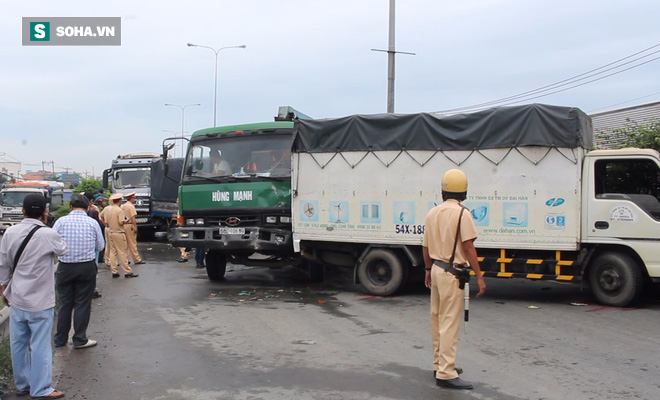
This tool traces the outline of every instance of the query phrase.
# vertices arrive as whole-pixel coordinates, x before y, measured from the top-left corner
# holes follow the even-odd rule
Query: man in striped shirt
[[[62,237],[68,248],[68,252],[59,258],[60,262],[56,274],[56,285],[60,302],[56,330],[54,341],[56,347],[61,347],[67,344],[73,314],[74,335],[72,339],[75,350],[96,346],[97,342],[87,338],[86,331],[89,323],[91,311],[91,303],[95,287],[97,270],[96,253],[104,248],[105,242],[98,222],[88,216],[87,211],[90,201],[83,195],[73,195],[70,202],[71,211],[68,215],[57,220],[53,227]]]

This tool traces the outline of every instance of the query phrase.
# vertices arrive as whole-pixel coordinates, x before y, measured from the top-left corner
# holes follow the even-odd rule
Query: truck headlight
[[[195,224],[195,219],[191,218],[190,219],[186,219],[186,226],[194,226]]]
[[[290,223],[291,221],[291,217],[286,216],[282,216],[281,218],[280,216],[280,221],[283,223]]]
[[[277,223],[277,217],[275,216],[267,216],[266,218],[266,222],[272,224]]]
[[[196,225],[204,225],[204,219],[202,218],[197,218],[195,221]]]

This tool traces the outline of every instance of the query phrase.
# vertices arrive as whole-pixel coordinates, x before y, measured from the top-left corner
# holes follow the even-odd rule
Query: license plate
[[[140,224],[141,223],[147,223],[148,219],[149,218],[136,218],[136,223]]]
[[[222,234],[245,234],[245,228],[229,227],[222,227],[220,228],[219,229],[219,233]]]

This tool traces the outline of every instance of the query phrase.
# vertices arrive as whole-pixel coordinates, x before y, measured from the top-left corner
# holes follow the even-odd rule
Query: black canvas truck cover
[[[429,113],[356,115],[329,119],[297,119],[294,123],[294,152],[322,153],[327,152],[401,150],[473,150],[527,146],[539,146],[593,149],[593,135],[591,118],[578,108],[539,104],[521,105],[522,106],[499,107],[473,113],[444,116]]]

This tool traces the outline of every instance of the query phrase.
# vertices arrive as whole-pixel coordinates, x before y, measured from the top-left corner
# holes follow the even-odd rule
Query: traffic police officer
[[[135,192],[131,192],[125,195],[127,201],[121,206],[125,214],[129,221],[124,226],[129,253],[135,264],[145,264],[138,252],[137,245],[137,223],[136,219],[137,213],[136,209],[134,205],[135,201]]]
[[[458,278],[465,276],[468,265],[476,274],[479,291],[477,297],[484,295],[486,287],[478,262],[476,250],[473,243],[477,236],[472,214],[459,203],[467,197],[467,177],[461,170],[451,169],[444,174],[442,181],[442,191],[443,203],[430,210],[426,218],[423,240],[423,253],[426,271],[425,284],[431,291],[431,317],[432,343],[434,355],[434,375],[437,386],[455,389],[472,389],[472,385],[458,377],[458,373],[463,371],[455,366],[459,330],[464,294]]]
[[[110,197],[111,205],[105,208],[101,214],[102,219],[109,230],[109,264],[113,278],[118,278],[119,274],[117,266],[117,257],[127,279],[139,276],[133,273],[128,263],[128,249],[124,227],[128,220],[120,206],[123,196],[120,192]]]

